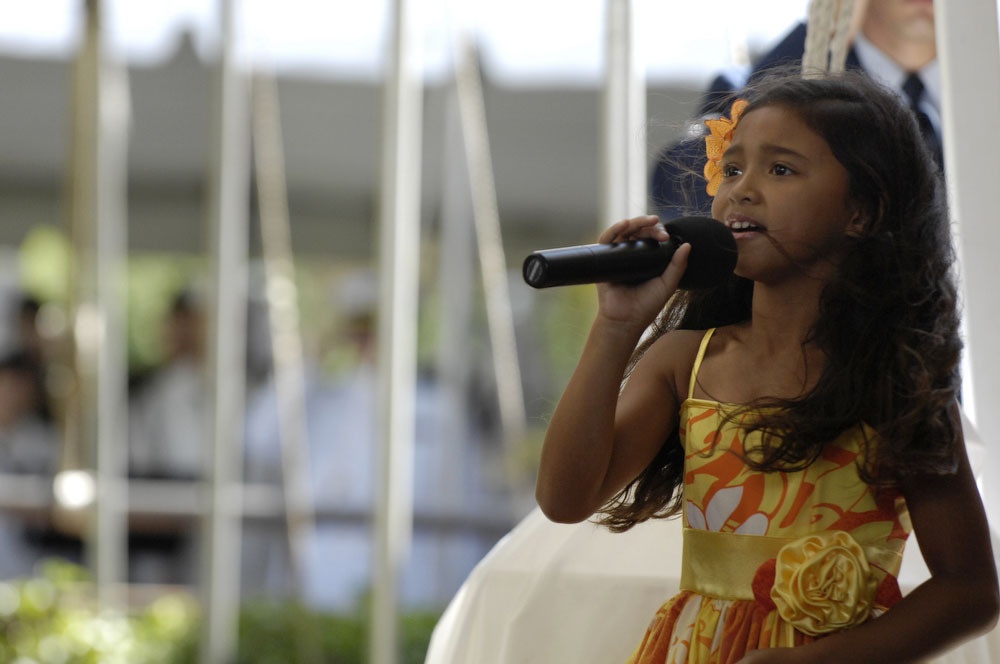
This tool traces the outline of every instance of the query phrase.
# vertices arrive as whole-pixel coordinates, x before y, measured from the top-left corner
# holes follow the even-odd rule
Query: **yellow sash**
[[[775,558],[782,547],[799,539],[791,538],[722,533],[686,527],[683,531],[683,552],[680,588],[708,596],[724,599],[754,600],[752,582],[759,567],[768,560]],[[897,576],[902,560],[901,553],[893,550],[862,544],[866,557],[880,580],[887,573]]]

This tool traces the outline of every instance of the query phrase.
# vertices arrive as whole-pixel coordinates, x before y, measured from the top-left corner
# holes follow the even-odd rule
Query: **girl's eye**
[[[728,164],[722,167],[722,173],[723,177],[731,177],[739,175],[742,171],[736,165]]]
[[[779,175],[780,176],[792,174],[793,172],[791,168],[783,164],[775,164],[772,169],[775,175]]]

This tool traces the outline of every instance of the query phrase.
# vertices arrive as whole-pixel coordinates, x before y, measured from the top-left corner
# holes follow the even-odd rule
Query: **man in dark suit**
[[[898,92],[913,108],[928,145],[939,166],[943,166],[940,141],[941,131],[940,114],[941,86],[935,39],[933,0],[859,0],[856,9],[857,27],[844,65],[850,69],[859,69]],[[800,23],[749,68],[729,70],[716,76],[702,97],[696,117],[690,125],[687,137],[669,146],[660,153],[653,170],[651,196],[654,209],[664,219],[693,214],[710,216],[711,200],[705,191],[702,169],[705,161],[704,142],[704,119],[728,114],[731,101],[740,89],[775,67],[801,63],[806,37],[806,23]]]

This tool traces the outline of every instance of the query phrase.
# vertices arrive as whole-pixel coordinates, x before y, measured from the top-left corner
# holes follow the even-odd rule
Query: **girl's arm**
[[[623,401],[630,404],[625,418],[619,406],[621,383],[627,363],[641,336],[674,291],[686,265],[689,246],[679,247],[663,276],[636,286],[598,284],[599,310],[577,366],[549,422],[542,451],[536,488],[536,499],[543,512],[555,522],[579,522],[589,517],[630,481],[652,460],[673,424],[677,409],[669,376],[671,369],[658,360],[661,348],[674,345],[669,335],[657,341],[633,372]],[[613,225],[601,235],[600,242],[613,242],[640,237],[667,238],[656,217],[639,217]]]
[[[805,647],[780,651],[759,651],[745,658],[744,662],[798,662],[899,663],[923,661],[989,630],[996,624],[1000,607],[997,573],[986,515],[963,444],[958,471],[951,475],[930,475],[907,481],[903,487],[915,533],[931,577],[881,617],[854,629],[834,634]],[[956,404],[954,416],[959,421]]]

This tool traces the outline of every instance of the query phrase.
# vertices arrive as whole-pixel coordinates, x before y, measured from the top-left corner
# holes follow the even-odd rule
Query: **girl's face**
[[[847,244],[848,234],[859,229],[859,215],[849,198],[849,176],[824,139],[805,124],[795,112],[782,106],[767,106],[751,110],[741,118],[730,146],[722,158],[723,181],[713,202],[712,215],[732,228],[740,251],[735,274],[765,283],[792,277],[829,278],[833,273]]]

